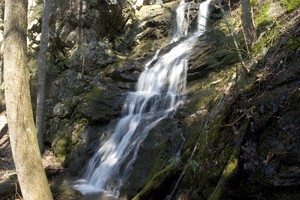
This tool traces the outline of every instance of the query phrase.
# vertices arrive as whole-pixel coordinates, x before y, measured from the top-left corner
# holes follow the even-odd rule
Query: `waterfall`
[[[113,127],[107,131],[111,134],[90,160],[85,173],[82,179],[78,181],[72,186],[84,194],[102,191],[113,196],[118,196],[119,190],[124,181],[129,177],[131,167],[135,160],[140,146],[147,136],[150,130],[158,124],[163,119],[167,117],[171,117],[179,106],[183,104],[183,100],[180,94],[185,89],[187,72],[188,58],[187,54],[193,47],[199,36],[204,33],[205,29],[208,7],[210,0],[201,3],[199,8],[198,27],[197,31],[189,37],[175,45],[169,52],[159,57],[159,51],[157,51],[153,58],[149,62],[145,64],[145,69],[141,74],[136,85],[136,91],[129,93],[125,101],[122,112],[122,116]],[[187,4],[182,0],[176,12],[177,25],[172,40],[176,41],[181,37],[187,33],[187,20],[184,13]]]
[[[187,6],[191,4],[189,3],[187,3],[183,0],[181,0],[179,5],[176,10],[176,21],[174,33],[172,38],[172,42],[176,42],[180,38],[188,33],[188,29],[189,23],[188,24],[189,18],[189,14],[188,12],[186,17],[185,12]]]

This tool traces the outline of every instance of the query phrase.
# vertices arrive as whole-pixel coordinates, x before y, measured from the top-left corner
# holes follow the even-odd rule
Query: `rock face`
[[[83,1],[83,5],[59,1],[50,22],[51,33],[50,38],[49,59],[48,76],[46,109],[47,117],[47,128],[46,145],[52,148],[58,159],[72,175],[80,175],[87,161],[98,147],[100,138],[104,139],[106,126],[112,119],[120,117],[126,92],[133,89],[145,62],[150,58],[154,50],[168,43],[172,34],[174,12],[177,6],[176,2],[167,3],[163,6],[157,5],[143,7],[139,10],[134,10],[129,1],[121,1],[116,4],[106,1],[89,1]],[[32,36],[40,34],[39,15],[34,15],[37,19],[33,19],[31,29]],[[36,65],[32,63],[31,68],[34,73]],[[30,62],[36,64],[33,57]],[[38,40],[32,42],[38,44]]]
[[[179,154],[184,140],[180,126],[180,122],[170,118],[162,121],[154,128],[149,132],[148,136],[142,144],[138,154],[137,159],[133,165],[133,170],[132,174],[126,182],[122,188],[122,193],[126,194],[129,199],[132,199],[143,187],[147,182],[149,178],[169,164],[168,161],[175,158],[177,154]]]
[[[275,31],[270,40],[266,39],[266,43],[273,46],[257,57],[258,61],[251,65],[252,73],[245,77],[238,66],[239,60],[231,38],[221,20],[220,11],[214,9],[207,33],[200,37],[190,55],[187,79],[186,104],[178,110],[173,119],[165,119],[152,129],[146,139],[142,144],[131,174],[121,190],[121,196],[130,199],[163,199],[167,198],[191,199],[299,199],[300,171],[299,129],[300,120],[299,61],[300,56],[299,40],[299,11],[285,14],[294,28],[281,29],[281,24],[266,28],[265,35]],[[59,162],[63,164],[66,175],[81,176],[88,160],[107,136],[106,131],[110,122],[120,117],[126,93],[135,89],[135,84],[147,61],[151,59],[157,49],[162,48],[158,57],[170,50],[174,44],[170,44],[178,1],[145,1],[143,7],[131,1],[87,0],[81,5],[72,1],[57,1],[50,22],[51,31],[49,49],[46,112],[47,129],[46,138],[46,146],[53,150]],[[40,34],[40,7],[36,12],[30,24],[29,66],[33,73],[36,71],[36,56]],[[196,4],[190,8],[191,32],[194,28],[197,15],[197,8]],[[71,191],[70,199],[82,198],[80,194]],[[240,30],[236,28],[238,42],[243,43]],[[231,1],[233,10],[239,7],[239,1]],[[60,198],[59,188],[54,190]],[[261,48],[260,40],[256,45]],[[237,19],[241,16],[233,15]]]
[[[285,45],[290,38],[299,37],[299,21],[292,28],[282,35],[278,42],[266,55],[266,62],[264,66],[270,74],[256,83],[251,90],[242,96],[242,101],[244,105],[239,104],[238,107],[244,107],[246,100],[248,105],[255,105],[255,109],[252,115],[248,135],[240,155],[241,162],[236,176],[233,180],[233,184],[240,186],[235,189],[229,188],[240,193],[236,198],[242,198],[245,196],[252,198],[279,199],[298,199],[300,195],[299,191],[291,189],[299,187],[300,180],[299,175],[300,148],[299,143],[299,123],[300,110],[299,107],[299,90],[300,70],[298,66],[300,53],[300,49],[287,48],[283,53],[279,47]],[[234,192],[227,195],[235,197]],[[264,59],[256,66],[260,67]],[[241,176],[246,178],[238,180]],[[261,87],[257,89],[258,83]]]
[[[120,115],[122,104],[124,100],[124,92],[116,86],[109,80],[107,78],[93,77],[93,78],[86,76],[82,77],[80,73],[68,69],[62,72],[58,77],[54,77],[48,80],[53,83],[48,88],[49,91],[46,103],[47,107],[46,112],[48,115],[47,117],[50,122],[48,126],[49,132],[47,136],[52,144],[53,148],[57,149],[57,153],[64,157],[63,161],[65,157],[75,147],[78,142],[88,142],[82,138],[80,131],[84,131],[86,125],[93,124],[100,124],[102,125],[107,123],[112,119]],[[68,147],[69,142],[73,143]],[[79,143],[79,147],[83,144]]]

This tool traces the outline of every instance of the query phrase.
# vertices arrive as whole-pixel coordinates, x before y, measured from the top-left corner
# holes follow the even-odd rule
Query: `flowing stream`
[[[165,54],[159,56],[159,50],[149,62],[145,64],[145,69],[141,74],[136,85],[136,91],[129,93],[124,103],[122,117],[117,122],[108,132],[111,133],[109,137],[92,157],[89,162],[82,179],[79,180],[72,186],[84,194],[96,193],[101,191],[112,196],[118,197],[120,188],[131,172],[131,168],[136,158],[140,146],[147,136],[150,130],[158,124],[163,118],[172,117],[177,108],[183,103],[181,92],[185,89],[187,72],[188,58],[187,54],[193,47],[199,36],[204,33],[210,0],[208,0],[200,4],[198,18],[198,30],[186,39],[181,41]],[[182,0],[179,5],[176,11],[176,25],[172,41],[177,41],[183,36],[188,34],[189,18],[186,14],[187,6],[190,5]]]

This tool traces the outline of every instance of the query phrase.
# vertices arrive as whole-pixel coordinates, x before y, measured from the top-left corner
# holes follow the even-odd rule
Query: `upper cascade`
[[[132,165],[136,159],[138,151],[142,142],[146,139],[150,130],[158,124],[162,120],[173,116],[178,107],[184,103],[182,95],[185,89],[188,64],[188,53],[193,47],[199,36],[204,33],[208,11],[208,7],[210,0],[200,4],[199,10],[198,27],[197,31],[189,37],[181,41],[168,52],[163,55],[159,55],[160,51],[158,50],[149,62],[145,64],[144,70],[141,74],[136,85],[136,91],[132,92],[128,94],[123,107],[123,116],[119,119],[111,123],[106,131],[107,139],[90,160],[84,174],[83,179],[76,181],[73,187],[85,194],[99,192],[101,191],[107,194],[118,197],[120,188],[130,174]],[[187,34],[188,28],[187,20],[185,12],[187,4],[182,0],[179,5],[176,11],[176,27],[174,32],[173,41],[176,41]]]
[[[174,42],[179,41],[177,40],[183,36],[187,35],[188,31],[189,23],[189,13],[188,11],[186,15],[186,10],[187,6],[189,11],[189,9],[190,3],[186,3],[185,0],[181,0],[179,5],[176,10],[176,22],[174,30],[174,35],[173,33],[172,41]]]

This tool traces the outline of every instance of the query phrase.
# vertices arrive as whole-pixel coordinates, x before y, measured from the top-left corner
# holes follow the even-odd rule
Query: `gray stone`
[[[69,114],[70,114],[70,107],[69,109],[68,105],[65,104],[60,102],[61,103],[58,103],[54,106],[53,111],[53,116],[62,117],[62,118],[65,117]]]

